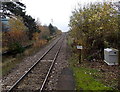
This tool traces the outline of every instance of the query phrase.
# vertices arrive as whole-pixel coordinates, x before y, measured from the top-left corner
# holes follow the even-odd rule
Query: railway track
[[[54,45],[53,45],[41,56],[39,60],[37,60],[35,64],[30,68],[28,70],[19,80],[15,82],[7,92],[20,91],[24,92],[28,91],[26,92],[33,91],[37,91],[41,92],[43,91],[45,86],[50,73],[51,72],[56,60],[62,45],[62,43],[64,39],[64,35],[62,35],[61,38],[56,41]]]

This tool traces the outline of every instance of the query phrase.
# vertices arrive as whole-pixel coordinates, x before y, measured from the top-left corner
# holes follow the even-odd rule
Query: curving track
[[[32,91],[39,91],[41,92],[43,90],[47,80],[52,69],[54,65],[60,50],[62,45],[62,43],[64,39],[64,36],[66,35],[63,34],[60,39],[57,40],[55,44],[50,47],[43,55],[44,56],[41,56],[39,60],[37,60],[35,64],[30,68],[29,69],[14,85],[8,90],[8,92],[19,91],[23,91],[21,92],[26,91],[24,92],[29,91],[27,92]]]

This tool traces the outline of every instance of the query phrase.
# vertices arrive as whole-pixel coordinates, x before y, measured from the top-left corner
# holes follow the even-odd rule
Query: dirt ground
[[[79,66],[88,68],[95,69],[99,71],[96,77],[95,75],[94,77],[101,80],[102,82],[103,83],[108,86],[109,86],[115,89],[120,89],[120,65],[108,65],[102,60],[98,60],[93,62],[85,61],[78,65]]]

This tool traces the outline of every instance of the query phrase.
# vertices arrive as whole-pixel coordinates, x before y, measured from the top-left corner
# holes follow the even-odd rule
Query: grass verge
[[[100,71],[94,69],[90,69],[85,67],[79,67],[77,61],[78,63],[78,61],[75,55],[74,55],[69,59],[70,65],[73,71],[76,84],[76,90],[82,90],[80,89],[85,90],[94,90],[92,91],[97,90],[112,90],[112,88],[108,87],[103,84],[98,80],[97,81],[97,77],[95,80],[95,76],[99,76],[96,74]]]
[[[10,70],[15,67],[15,65],[20,63],[22,59],[23,56],[21,54],[21,59],[20,57],[12,58],[11,57],[7,59],[6,58],[6,62],[2,63],[2,73],[1,71],[2,75],[3,76],[9,72],[9,70]],[[0,75],[1,75],[1,74],[0,73]]]
[[[97,69],[93,69],[89,68],[82,66],[84,67],[80,66],[81,65],[77,62],[79,62],[78,57],[78,55],[73,53],[72,53],[70,58],[68,60],[70,64],[71,69],[72,67],[74,78],[75,78],[76,86],[76,90],[89,91],[95,91],[99,92],[100,91],[104,91],[106,92],[108,90],[112,90],[112,88],[107,86],[100,81],[99,78],[100,77],[102,76],[100,74],[99,76],[99,71]],[[71,45],[72,41],[68,36],[68,46],[71,51],[72,49]]]

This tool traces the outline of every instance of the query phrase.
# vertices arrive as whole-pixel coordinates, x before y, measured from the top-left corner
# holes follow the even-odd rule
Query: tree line
[[[34,18],[33,19],[31,15],[27,15],[26,12],[26,7],[23,3],[19,2],[2,2],[1,6],[2,18],[9,18],[8,24],[9,28],[10,31],[6,31],[2,32],[2,42],[3,48],[8,50],[13,50],[20,47],[27,45],[34,42],[34,45],[39,44],[39,45],[45,43],[51,39],[51,35],[52,36],[56,34],[61,34],[61,30],[60,30],[56,27],[51,24],[51,23],[47,26],[42,25],[38,24]]]
[[[69,32],[72,38],[74,39],[73,42],[74,45],[81,45],[83,46],[83,50],[82,52],[83,54],[83,58],[85,58],[89,60],[98,59],[103,59],[104,48],[115,48],[120,50],[120,26],[119,26],[120,21],[120,17],[119,13],[117,5],[116,7],[113,3],[107,2],[103,2],[105,3],[99,3],[89,4],[83,7],[81,6],[79,6],[79,8],[74,10],[72,13],[72,16],[70,18],[70,22],[69,24],[70,30]]]

